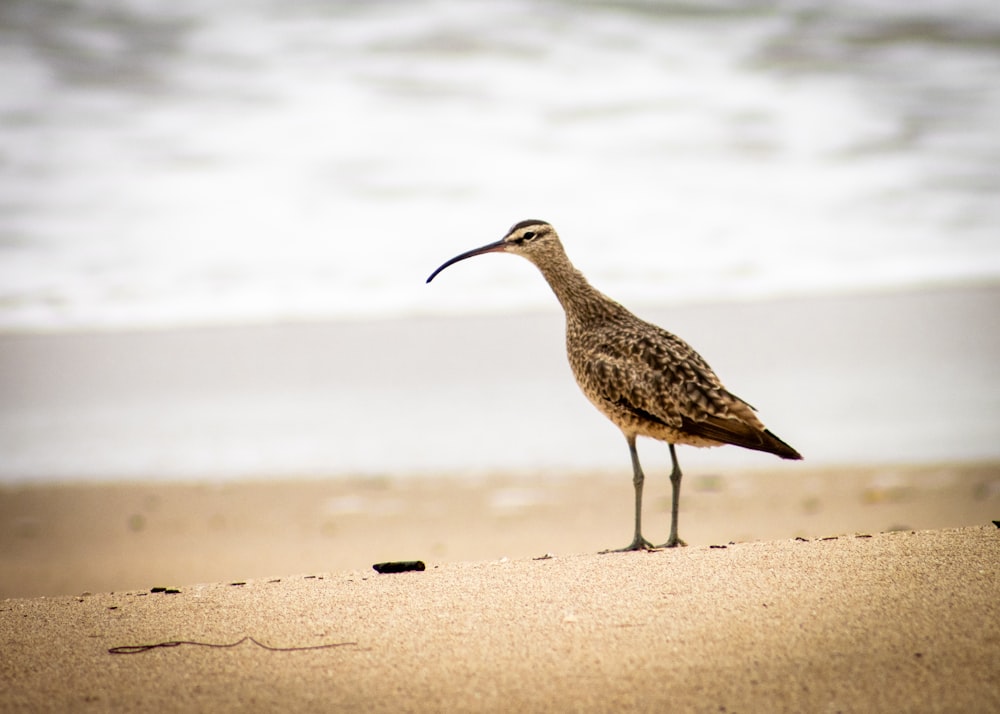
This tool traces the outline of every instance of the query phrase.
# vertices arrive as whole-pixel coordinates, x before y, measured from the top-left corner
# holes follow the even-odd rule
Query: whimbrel
[[[636,437],[644,436],[668,442],[672,463],[672,499],[670,536],[663,548],[686,545],[678,536],[678,509],[682,475],[674,445],[683,444],[702,447],[731,444],[776,455],[784,459],[802,459],[801,455],[764,426],[749,403],[728,392],[703,358],[683,340],[653,324],[641,320],[618,303],[593,288],[569,260],[554,228],[542,220],[524,220],[514,225],[502,239],[456,256],[438,267],[427,279],[428,284],[443,270],[456,262],[487,253],[504,252],[520,255],[531,261],[541,272],[564,309],[566,320],[566,342],[569,362],[579,387],[591,402],[621,430],[627,441],[632,463],[635,500],[634,538],[623,550],[651,549],[653,545],[643,537],[641,528],[643,475],[636,447]]]

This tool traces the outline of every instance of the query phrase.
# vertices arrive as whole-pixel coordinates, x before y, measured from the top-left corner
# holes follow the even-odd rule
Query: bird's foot
[[[667,542],[657,548],[665,548],[684,547],[688,546],[686,542],[675,536],[672,536]]]
[[[641,551],[639,550],[649,551],[659,549],[655,545],[638,535],[629,545],[618,549],[610,549],[601,551],[601,554],[620,552]]]

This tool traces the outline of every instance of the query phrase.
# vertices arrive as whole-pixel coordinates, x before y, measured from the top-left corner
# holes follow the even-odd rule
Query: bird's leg
[[[682,540],[678,538],[678,520],[680,489],[682,475],[676,453],[674,443],[668,443],[672,460],[672,470],[670,476],[672,491],[671,524],[670,536],[667,542],[662,546],[667,548],[688,545]]]
[[[621,552],[654,549],[653,545],[642,536],[641,529],[642,503],[642,495],[644,480],[644,475],[638,457],[634,434],[627,437],[633,468],[633,482],[635,493],[635,507],[634,536],[632,542],[627,546],[618,550],[604,552]]]

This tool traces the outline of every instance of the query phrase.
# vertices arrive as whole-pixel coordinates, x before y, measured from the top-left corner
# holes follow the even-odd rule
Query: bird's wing
[[[632,413],[639,418],[656,421],[677,430],[718,441],[743,445],[752,434],[763,428],[749,404],[728,392],[703,358],[681,339],[645,322],[643,328],[629,331],[620,329],[608,334],[595,333],[575,366],[582,383],[590,385],[590,391],[609,403]]]
[[[608,331],[593,330],[581,335],[580,342],[584,349],[572,350],[570,358],[578,379],[586,392],[603,404],[607,413],[633,416],[641,422],[663,425],[677,434],[772,453],[787,459],[801,459],[801,454],[764,427],[750,404],[726,390],[704,359],[679,338],[649,323],[638,322],[617,325]]]

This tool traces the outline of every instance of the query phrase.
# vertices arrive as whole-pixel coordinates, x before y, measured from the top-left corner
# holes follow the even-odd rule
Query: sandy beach
[[[467,479],[343,479],[278,483],[53,485],[6,487],[1,496],[0,680],[4,711],[358,711],[663,711],[762,712],[841,711],[992,712],[1000,705],[1000,532],[989,520],[1000,516],[1000,463],[967,465],[810,469],[798,474],[691,472],[680,518],[687,548],[647,553],[599,554],[600,549],[624,545],[630,533],[631,486],[626,474],[520,474]],[[664,536],[668,527],[666,483],[651,483],[646,519],[647,535]],[[380,576],[370,568],[376,561],[423,559],[427,570]],[[113,655],[109,650],[181,641],[189,643]]]
[[[647,553],[577,555],[434,564],[425,571],[380,576],[369,570],[305,573],[264,579],[181,586],[168,593],[133,590],[66,597],[4,600],[0,605],[1,673],[4,711],[514,711],[895,712],[993,712],[1000,706],[1000,530],[990,526],[694,547]],[[111,649],[179,642],[183,644],[112,654]],[[278,651],[264,648],[326,648]]]
[[[0,102],[0,714],[85,712],[427,712],[1000,713],[1000,706],[1000,44],[996,3],[573,3],[174,3],[0,1],[4,88]],[[615,410],[710,440],[732,433],[714,420],[736,415],[771,437],[708,449],[632,438],[604,417]],[[530,216],[553,221],[574,264],[598,290],[690,346],[625,319],[590,292]],[[513,223],[506,249],[536,260],[492,255],[434,271],[497,241]],[[591,315],[640,337],[621,351]],[[665,542],[685,546],[621,553],[628,542]]]

